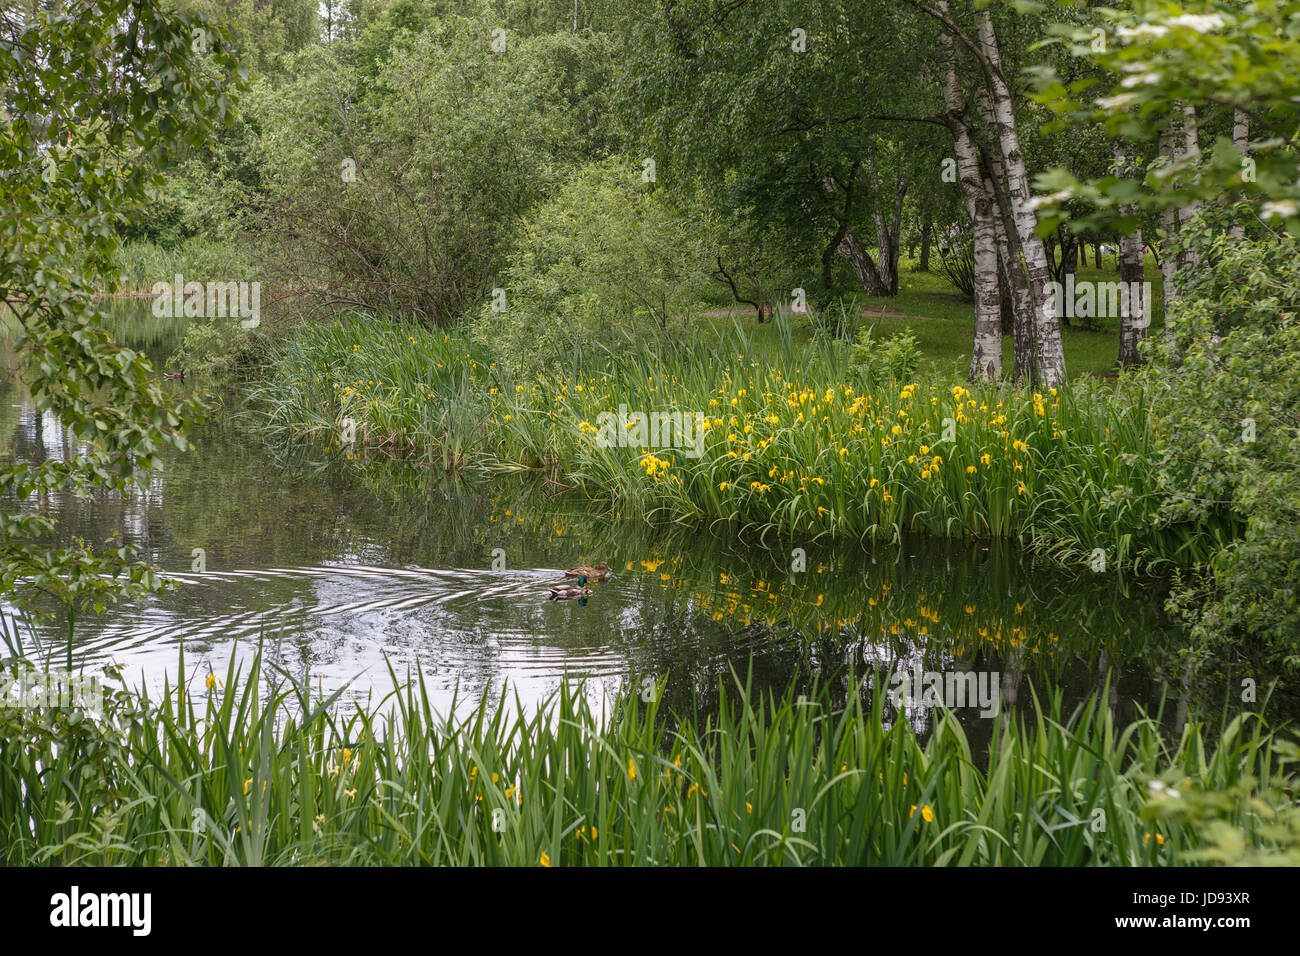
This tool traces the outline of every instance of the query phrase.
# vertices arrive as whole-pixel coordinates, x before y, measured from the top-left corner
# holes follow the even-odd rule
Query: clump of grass
[[[277,345],[273,370],[252,392],[252,400],[263,413],[262,423],[268,437],[275,439],[304,438],[350,454],[366,449],[382,449],[391,454],[426,456],[452,471],[483,462],[489,422],[488,403],[496,388],[481,349],[464,336],[432,331],[416,324],[369,321],[358,315],[323,324],[302,326]]]
[[[245,675],[232,663],[226,675],[166,689],[158,700],[120,692],[110,696],[106,723],[75,714],[0,710],[0,844],[5,864],[257,865],[261,864],[654,865],[1158,865],[1190,862],[1205,843],[1199,831],[1165,812],[1170,786],[1190,795],[1256,780],[1250,798],[1221,806],[1212,815],[1261,856],[1277,847],[1268,819],[1277,802],[1295,802],[1295,779],[1277,771],[1274,736],[1256,716],[1232,721],[1211,751],[1197,726],[1169,742],[1153,718],[1117,728],[1096,698],[1066,715],[1054,697],[1033,721],[997,723],[986,761],[977,759],[958,721],[943,713],[924,742],[903,721],[886,728],[877,692],[866,706],[856,694],[838,710],[825,693],[753,700],[745,683],[734,697],[720,691],[712,716],[664,715],[634,693],[609,714],[595,715],[583,694],[565,686],[530,714],[519,701],[482,699],[461,718],[436,715],[418,679],[379,704],[346,712],[335,695],[313,700],[306,686],[265,684],[256,658]]]

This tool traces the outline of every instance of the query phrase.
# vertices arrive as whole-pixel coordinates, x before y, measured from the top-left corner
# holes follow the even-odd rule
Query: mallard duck
[[[165,373],[163,377],[165,380],[185,382],[185,374],[183,370],[182,371]]]
[[[580,576],[577,585],[568,584],[558,585],[550,588],[549,600],[563,600],[585,598],[591,594],[591,590],[585,586],[587,582],[586,576]]]
[[[565,577],[576,577],[598,581],[603,581],[609,574],[609,568],[607,562],[601,561],[596,567],[586,566],[580,566],[566,570],[564,573]]]

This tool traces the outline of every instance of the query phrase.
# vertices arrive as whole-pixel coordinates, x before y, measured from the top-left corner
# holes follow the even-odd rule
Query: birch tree
[[[1031,297],[1036,306],[1035,326],[1036,366],[1038,382],[1046,388],[1064,383],[1066,371],[1059,322],[1051,289],[1052,275],[1043,241],[1037,234],[1037,220],[1031,202],[1031,190],[1016,128],[1013,97],[1001,69],[1000,54],[991,13],[985,9],[976,11],[980,46],[984,54],[984,62],[1001,148],[1012,211],[1026,266]]]
[[[1070,46],[1070,54],[1103,70],[1102,86],[1071,87],[1050,67],[1037,71],[1037,98],[1066,121],[1079,126],[1103,124],[1108,134],[1142,146],[1155,146],[1158,157],[1140,183],[1110,176],[1084,180],[1065,166],[1047,171],[1035,184],[1048,196],[1039,211],[1043,224],[1054,226],[1063,216],[1059,204],[1074,198],[1094,209],[1075,224],[1100,227],[1129,214],[1131,206],[1158,214],[1163,237],[1161,263],[1165,284],[1166,333],[1172,333],[1180,291],[1175,278],[1180,267],[1197,264],[1193,253],[1165,253],[1204,205],[1240,206],[1268,224],[1300,237],[1300,189],[1295,144],[1300,138],[1300,40],[1294,29],[1295,5],[1252,0],[1205,12],[1185,12],[1181,7],[1144,4],[1133,10],[1100,9],[1093,12],[1107,42],[1094,45],[1093,28],[1072,23],[1055,25],[1050,32]],[[1203,157],[1201,119],[1230,111],[1233,135],[1220,137]]]
[[[1150,303],[1146,303],[1143,291],[1144,265],[1144,247],[1141,228],[1139,224],[1130,232],[1121,232],[1119,240],[1119,277],[1128,293],[1124,301],[1128,307],[1122,309],[1118,363],[1124,369],[1140,364],[1142,360],[1138,345],[1145,337],[1149,319]],[[1132,180],[1137,178],[1133,148],[1115,140],[1112,147],[1117,173]],[[1120,204],[1119,211],[1122,216],[1140,220],[1136,203]]]
[[[932,5],[921,0],[908,0],[912,5],[937,21],[949,37],[964,48],[979,66],[991,104],[1006,193],[1034,310],[1034,382],[1047,388],[1065,382],[1066,372],[1060,328],[1051,287],[1052,272],[1044,243],[1037,233],[1038,223],[1016,123],[1014,95],[1002,68],[1001,53],[992,16],[987,9],[975,11],[975,37],[971,36],[954,18],[948,0],[938,0]]]
[[[944,99],[948,123],[953,136],[959,180],[973,232],[974,280],[974,324],[972,354],[968,375],[970,382],[1000,378],[1002,365],[1001,320],[998,274],[998,246],[995,228],[996,217],[991,184],[987,183],[980,166],[978,151],[968,122],[965,98],[957,72],[957,62],[952,38],[945,34],[940,38],[945,60]],[[940,8],[947,12],[947,0],[940,0]]]
[[[1248,157],[1249,147],[1249,118],[1247,113],[1239,107],[1234,109],[1234,118],[1232,136],[1233,143],[1243,158],[1243,160]],[[1239,240],[1245,238],[1245,230],[1241,222],[1237,220],[1230,229],[1230,235],[1235,239]]]

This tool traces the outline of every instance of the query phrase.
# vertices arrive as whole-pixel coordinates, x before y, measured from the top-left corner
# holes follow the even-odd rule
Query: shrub
[[[1173,340],[1155,346],[1156,363],[1143,376],[1152,388],[1160,390],[1160,428],[1167,436],[1155,468],[1167,518],[1206,524],[1227,520],[1241,533],[1224,536],[1203,575],[1185,577],[1170,606],[1186,620],[1206,657],[1229,648],[1262,660],[1300,666],[1300,246],[1293,238],[1247,242],[1205,232],[1187,237],[1200,253],[1197,267],[1179,273],[1180,294],[1172,310]]]
[[[939,270],[967,300],[974,301],[974,267],[973,236],[969,230],[963,230],[940,246]]]
[[[272,186],[266,218],[267,248],[283,278],[316,301],[418,318],[427,324],[448,325],[480,302],[494,286],[517,221],[553,188],[568,164],[582,161],[599,147],[601,134],[588,129],[591,96],[575,91],[582,78],[600,74],[610,61],[601,37],[560,35],[514,39],[508,56],[497,56],[484,40],[492,26],[450,17],[399,50],[372,84],[331,50],[310,49],[299,59],[299,79],[267,109],[260,148],[268,158],[265,179]]]
[[[526,220],[502,280],[506,311],[495,312],[491,301],[481,306],[473,336],[496,351],[501,364],[515,373],[532,373],[541,369],[581,365],[585,357],[598,356],[667,333],[682,335],[693,326],[687,321],[691,307],[707,293],[709,266],[708,225],[674,203],[665,193],[640,181],[641,166],[621,156],[582,167]]]
[[[894,382],[905,381],[913,378],[920,361],[921,355],[916,339],[909,330],[901,331],[878,343],[873,340],[874,327],[860,330],[853,348],[853,360],[863,379],[871,387],[885,387]]]
[[[858,332],[858,322],[861,316],[861,310],[857,303],[857,296],[837,296],[812,315],[812,325],[815,332],[833,339],[842,339],[848,341],[853,341]]]

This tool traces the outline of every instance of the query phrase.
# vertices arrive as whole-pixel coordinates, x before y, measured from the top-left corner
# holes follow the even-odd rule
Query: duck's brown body
[[[566,570],[563,574],[567,577],[578,578],[583,578],[595,581],[604,581],[610,574],[607,562],[601,561],[596,567],[586,566],[580,566]]]

